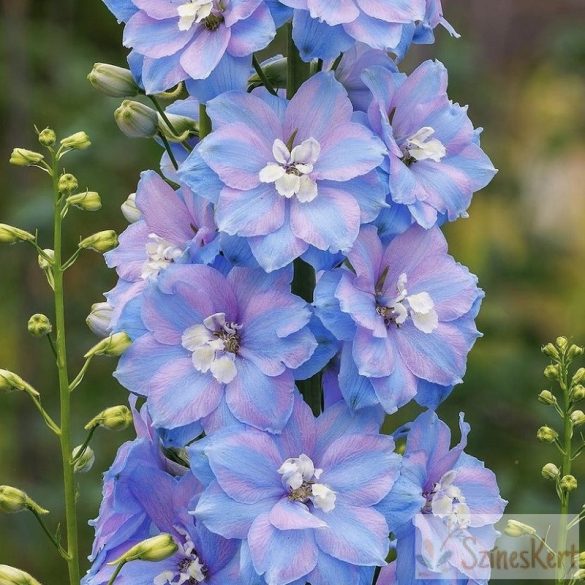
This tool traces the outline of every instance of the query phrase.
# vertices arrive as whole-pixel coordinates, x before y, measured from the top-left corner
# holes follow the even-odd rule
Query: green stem
[[[158,135],[162,141],[170,159],[172,164],[176,171],[177,169],[178,171],[178,164],[175,157],[173,153],[170,145],[166,137],[162,131],[158,131]]]
[[[301,58],[292,38],[292,23],[287,23],[288,41],[287,64],[287,98],[291,99],[300,87],[310,76],[310,63],[305,63]]]
[[[72,392],[76,389],[83,379],[92,360],[94,356],[92,355],[87,358],[83,366],[78,374],[75,378],[70,384],[70,392]]]
[[[206,107],[204,104],[200,104],[199,109],[199,136],[200,140],[201,140],[211,133],[212,127],[212,123],[207,113]]]
[[[63,548],[48,528],[44,522],[42,518],[36,511],[31,509],[31,512],[38,522],[44,532],[50,540],[57,550],[62,557],[67,560],[68,558],[68,553]]]
[[[95,432],[98,427],[94,425],[90,430],[86,439],[80,448],[78,452],[72,460],[72,465],[75,465],[76,462],[81,459],[88,447],[92,439]]]
[[[59,384],[61,429],[60,441],[62,462],[65,503],[67,546],[67,560],[70,585],[79,585],[80,581],[79,558],[76,501],[74,471],[71,462],[71,402],[67,362],[65,319],[62,255],[62,224],[61,213],[62,198],[60,198],[58,187],[59,172],[58,161],[54,158],[52,168],[53,187],[55,198],[54,225],[54,291],[57,364]]]
[[[161,117],[167,126],[175,136],[179,135],[177,131],[172,124],[166,114],[164,110],[155,97],[151,95],[146,96],[149,98],[155,107]]]
[[[117,577],[126,563],[128,561],[121,561],[117,566],[115,570],[107,584],[108,585],[112,585],[115,581]]]
[[[273,95],[277,95],[277,92],[267,77],[265,73],[257,59],[256,55],[253,55],[252,60],[254,68],[260,79],[267,90]]]

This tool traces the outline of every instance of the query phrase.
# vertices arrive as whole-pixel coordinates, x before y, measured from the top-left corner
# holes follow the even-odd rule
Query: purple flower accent
[[[447,254],[447,244],[439,228],[424,230],[417,225],[397,236],[386,247],[382,244],[373,226],[365,226],[348,256],[353,271],[344,267],[321,274],[315,293],[316,313],[326,327],[343,343],[340,356],[339,385],[344,398],[353,409],[379,404],[390,414],[413,398],[422,405],[435,407],[461,379],[465,370],[466,356],[478,335],[474,322],[483,293],[476,285],[476,278]]]
[[[147,332],[137,339],[121,359],[115,375],[130,391],[146,396],[155,425],[172,429],[201,420],[207,433],[224,424],[242,422],[264,430],[280,431],[290,416],[293,402],[294,371],[311,357],[318,343],[308,328],[311,313],[306,303],[290,293],[291,272],[283,271],[269,275],[258,269],[234,268],[226,276],[211,267],[200,265],[173,265],[166,270],[145,290],[141,310],[141,318]]]
[[[368,114],[371,126],[382,139],[388,148],[387,174],[391,201],[408,207],[415,221],[427,229],[436,224],[438,215],[444,215],[450,221],[466,215],[473,193],[485,187],[497,172],[479,144],[480,129],[474,129],[465,108],[451,102],[447,95],[447,70],[438,61],[425,61],[409,76],[376,66],[366,70],[361,77],[374,96]]]
[[[118,0],[107,0],[106,4],[118,19],[125,21],[124,45],[142,58],[133,59],[135,72],[141,79],[147,93],[155,93],[163,91],[186,79],[201,80],[209,78],[217,68],[221,68],[230,63],[237,69],[250,68],[252,53],[266,47],[275,35],[275,23],[264,0],[231,0],[227,3],[220,0]]]
[[[450,450],[451,434],[449,428],[430,410],[418,416],[409,429],[400,476],[389,495],[382,504],[385,513],[394,519],[397,542],[397,560],[394,569],[386,568],[379,584],[435,583],[439,576],[435,573],[426,578],[416,576],[417,557],[428,557],[430,547],[420,551],[421,543],[430,543],[442,559],[440,578],[449,578],[451,583],[467,582],[469,578],[475,583],[486,583],[489,578],[489,567],[480,567],[469,562],[469,547],[475,547],[478,552],[491,550],[498,534],[493,525],[500,519],[507,502],[500,497],[494,473],[486,468],[482,462],[464,453],[470,428],[460,414],[461,442]],[[431,559],[427,558],[423,568],[427,571]]]
[[[395,452],[392,438],[378,433],[380,418],[365,412],[353,416],[341,401],[328,409],[316,420],[307,406],[298,395],[291,418],[279,436],[248,429],[228,429],[208,438],[189,451],[196,476],[203,477],[207,487],[194,507],[195,519],[225,538],[242,540],[242,562],[248,557],[255,573],[262,575],[268,585],[311,582],[316,585],[336,583],[360,583],[364,571],[371,578],[370,566],[384,565],[389,546],[387,518],[378,511],[378,504],[389,492],[397,476],[400,458]]]
[[[352,121],[353,110],[346,92],[330,73],[319,73],[304,84],[289,103],[264,91],[254,95],[231,92],[210,101],[207,108],[215,129],[190,156],[180,174],[183,180],[195,188],[204,180],[212,184],[214,175],[218,187],[198,191],[210,197],[219,191],[216,209],[216,221],[221,232],[248,238],[252,252],[261,266],[268,272],[283,267],[308,250],[310,246],[331,252],[348,251],[357,236],[360,224],[373,221],[385,204],[382,183],[374,170],[382,161],[385,150],[382,144],[365,126]],[[215,175],[201,173],[201,161],[205,162]]]

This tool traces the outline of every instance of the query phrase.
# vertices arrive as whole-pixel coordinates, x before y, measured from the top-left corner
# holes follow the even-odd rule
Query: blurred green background
[[[462,409],[473,426],[469,450],[496,471],[504,497],[510,501],[509,513],[544,513],[558,510],[551,488],[540,476],[540,466],[555,456],[551,449],[537,444],[534,432],[544,422],[555,422],[550,412],[536,401],[537,392],[547,386],[541,372],[546,362],[538,346],[562,333],[585,344],[585,4],[583,0],[445,0],[445,14],[462,36],[458,41],[439,30],[437,46],[416,49],[404,65],[409,70],[426,57],[439,57],[450,69],[450,95],[454,101],[470,104],[471,119],[485,130],[482,143],[500,171],[492,184],[474,199],[469,218],[447,228],[452,253],[475,272],[487,294],[478,323],[484,334],[471,354],[465,382],[439,412],[452,425]],[[82,186],[101,192],[105,210],[96,214],[71,213],[68,219],[68,246],[74,246],[79,234],[87,235],[102,228],[124,229],[119,206],[135,187],[140,169],[156,168],[160,149],[148,141],[130,140],[120,134],[111,115],[118,101],[98,95],[84,78],[95,60],[124,65],[120,28],[99,0],[0,0],[0,221],[29,229],[39,226],[42,241],[49,247],[51,209],[46,177],[37,170],[11,168],[7,162],[13,146],[36,148],[33,125],[54,127],[61,136],[83,129],[89,133],[95,146],[66,160]],[[22,246],[0,249],[0,366],[19,373],[41,389],[50,412],[56,412],[57,394],[48,345],[27,335],[26,320],[35,311],[52,314],[48,289],[30,249]],[[49,521],[55,527],[62,513],[58,448],[23,395],[0,396],[0,483],[19,486],[52,511]],[[27,569],[47,585],[62,583],[63,568],[30,515],[0,517],[0,561]],[[80,366],[79,356],[96,340],[83,324],[89,308],[116,280],[98,255],[87,255],[67,274],[69,336],[73,368]],[[98,514],[102,472],[109,466],[118,445],[132,435],[96,433],[97,462],[92,473],[79,477],[79,503],[83,552],[90,552],[91,532],[85,520]],[[110,376],[113,362],[97,361],[73,399],[77,429],[103,407],[125,402],[127,394]],[[80,443],[85,435],[77,430],[75,440]],[[399,418],[408,418],[415,410],[407,410]],[[581,487],[576,499],[585,502]]]

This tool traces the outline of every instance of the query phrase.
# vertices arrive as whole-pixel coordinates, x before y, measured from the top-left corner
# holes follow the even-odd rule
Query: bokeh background
[[[409,71],[424,58],[437,57],[449,67],[451,99],[470,106],[471,120],[484,128],[483,145],[501,171],[490,186],[475,197],[468,218],[446,228],[452,253],[478,275],[487,295],[478,322],[484,334],[471,354],[466,379],[439,412],[453,426],[461,409],[473,426],[469,450],[496,471],[504,497],[510,501],[509,513],[554,513],[558,507],[549,485],[540,476],[540,466],[555,456],[552,449],[538,444],[534,434],[542,422],[555,422],[550,411],[536,401],[537,392],[547,386],[541,372],[546,363],[538,346],[562,333],[585,344],[585,1],[577,0],[444,0],[446,16],[463,37],[456,41],[440,30],[436,46],[416,49],[403,66]],[[99,0],[0,0],[0,221],[29,229],[39,226],[42,240],[49,246],[51,208],[45,175],[35,170],[11,168],[7,163],[12,146],[36,148],[33,127],[53,126],[61,136],[84,129],[95,144],[90,150],[71,155],[67,162],[84,187],[101,192],[105,209],[96,215],[73,211],[68,218],[68,246],[74,246],[79,234],[87,235],[100,229],[125,227],[118,207],[135,187],[141,169],[156,168],[160,151],[151,141],[129,140],[120,134],[111,116],[118,102],[95,93],[85,78],[95,60],[124,65],[120,28]],[[21,246],[0,249],[0,366],[20,373],[40,388],[49,411],[56,412],[57,397],[48,345],[27,335],[26,322],[32,312],[52,313],[48,289],[31,250]],[[19,486],[52,511],[48,522],[55,527],[61,516],[59,449],[23,395],[0,396],[0,483]],[[63,567],[30,515],[0,516],[0,561],[27,569],[47,585],[63,583]],[[73,368],[80,366],[79,356],[96,340],[83,324],[89,308],[115,281],[99,255],[87,255],[67,275],[69,339]],[[102,473],[109,465],[119,444],[132,437],[130,431],[118,435],[98,431],[94,445],[98,457],[92,473],[78,477],[82,551],[90,552],[91,531],[84,521],[98,513]],[[111,376],[113,362],[97,360],[73,400],[78,429],[101,408],[126,401],[126,393]],[[407,409],[389,425],[409,418],[416,411]],[[585,504],[582,487],[575,499]]]

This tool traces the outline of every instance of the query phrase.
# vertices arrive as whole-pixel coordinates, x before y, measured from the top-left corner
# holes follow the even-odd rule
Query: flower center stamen
[[[402,150],[404,155],[402,161],[409,166],[417,161],[430,160],[436,162],[440,162],[446,155],[446,149],[442,142],[435,138],[431,138],[435,131],[432,127],[425,126],[408,138],[406,140]]]
[[[445,521],[449,529],[462,529],[466,528],[470,525],[471,517],[470,509],[460,488],[452,484],[456,477],[456,470],[450,470],[443,475],[439,482],[436,483],[431,490],[424,493],[423,495],[427,500],[421,512],[431,514]]]

